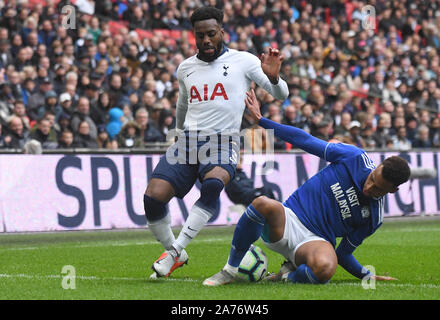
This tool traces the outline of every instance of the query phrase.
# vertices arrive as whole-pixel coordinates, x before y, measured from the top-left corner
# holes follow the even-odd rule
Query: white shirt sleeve
[[[181,76],[180,69],[178,69],[177,72],[177,76],[179,84],[179,91],[178,98],[176,106],[176,128],[182,130],[184,130],[184,124],[186,115],[188,108],[188,100],[187,91],[184,83]]]
[[[288,97],[289,93],[288,87],[286,82],[280,77],[277,84],[272,84],[265,73],[263,71],[261,67],[261,62],[259,58],[249,53],[249,66],[247,76],[253,81],[268,92],[274,97],[279,100],[284,100]]]

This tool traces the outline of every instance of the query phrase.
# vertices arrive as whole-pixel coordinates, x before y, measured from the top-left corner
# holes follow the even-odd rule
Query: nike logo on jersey
[[[188,227],[189,230],[197,232],[199,230],[194,229],[189,226]]]
[[[190,72],[190,73],[185,76],[188,77],[196,71],[194,71]]]

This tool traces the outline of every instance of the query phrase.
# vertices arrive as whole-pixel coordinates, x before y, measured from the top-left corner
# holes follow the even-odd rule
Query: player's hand
[[[376,280],[377,281],[396,281],[399,279],[387,276],[372,275],[371,278],[372,279]]]
[[[260,105],[255,94],[255,92],[252,88],[250,91],[246,92],[246,96],[245,103],[248,108],[253,119],[257,121],[258,122],[261,118],[262,117],[260,109]]]
[[[263,71],[267,76],[271,82],[271,83],[276,84],[278,83],[280,70],[281,68],[282,62],[284,58],[283,56],[278,49],[277,49],[270,47],[269,50],[268,54],[264,53],[262,54],[261,59],[261,66]]]

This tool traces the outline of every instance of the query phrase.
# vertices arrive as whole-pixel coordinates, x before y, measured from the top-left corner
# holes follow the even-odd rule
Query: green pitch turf
[[[386,220],[381,228],[354,252],[361,264],[374,266],[377,274],[394,276],[400,281],[388,282],[377,282],[374,289],[364,289],[361,282],[339,267],[330,284],[317,286],[276,283],[239,283],[217,288],[204,287],[201,281],[220,270],[226,262],[234,227],[206,227],[187,249],[189,256],[189,264],[175,272],[170,279],[148,280],[151,264],[163,252],[148,230],[44,233],[34,234],[0,234],[0,299],[90,299],[227,300],[231,299],[250,300],[345,299],[431,299],[440,300],[440,219],[429,218],[425,220],[409,218],[395,221]],[[283,260],[281,256],[271,252],[258,242],[269,257],[269,271],[277,272]],[[73,276],[72,269],[62,272],[64,266],[73,266],[76,276],[75,281],[68,281],[67,275]],[[63,285],[70,287],[75,289],[63,289]]]

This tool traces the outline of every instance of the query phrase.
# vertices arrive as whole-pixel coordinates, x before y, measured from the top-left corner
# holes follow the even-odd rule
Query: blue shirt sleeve
[[[371,273],[361,265],[352,254],[357,247],[363,242],[363,240],[374,232],[369,224],[366,224],[361,227],[357,229],[342,239],[336,251],[338,259],[338,263],[346,270],[354,276],[360,279]]]
[[[307,152],[330,162],[335,162],[358,155],[364,151],[354,146],[340,143],[331,143],[315,137],[301,129],[291,126],[283,125],[262,117],[259,122],[260,126],[266,129],[273,129],[276,136]]]
[[[371,273],[359,263],[353,255],[352,253],[356,248],[347,238],[343,238],[340,243],[336,251],[339,266],[340,265],[351,274],[357,278],[362,279]]]
[[[259,125],[266,129],[273,129],[276,136],[307,152],[315,155],[319,157],[324,158],[325,150],[327,146],[328,142],[314,137],[303,130],[292,126],[283,125],[262,117],[259,122]]]

